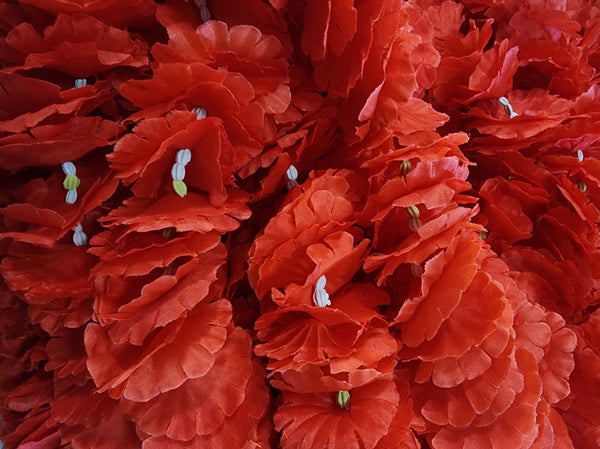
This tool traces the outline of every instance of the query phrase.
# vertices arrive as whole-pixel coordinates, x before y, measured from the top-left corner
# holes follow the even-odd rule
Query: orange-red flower
[[[100,158],[92,157],[81,163],[77,163],[78,169],[77,173],[80,183],[77,187],[77,198],[72,204],[66,201],[67,191],[64,186],[65,174],[60,166],[55,167],[47,179],[39,178],[32,179],[18,191],[18,199],[0,210],[1,214],[14,222],[0,235],[4,238],[11,238],[17,241],[51,248],[75,228],[79,222],[85,227],[84,232],[97,227],[95,210],[116,191],[118,182],[107,170],[99,171],[93,166]],[[68,240],[72,243],[72,235]]]
[[[259,298],[264,298],[270,291],[272,299],[278,303],[287,305],[312,304],[311,296],[318,278],[327,275],[327,292],[332,294],[350,280],[362,262],[369,240],[361,239],[360,230],[352,228],[355,205],[359,200],[362,187],[357,175],[348,171],[331,171],[315,177],[303,185],[303,191],[282,208],[255,240],[249,255],[249,279]]]
[[[599,10],[587,1],[386,0],[8,0],[0,3],[0,273],[0,439],[8,449],[197,449],[392,449],[554,449],[586,449],[600,443],[600,333],[600,163]]]
[[[192,310],[186,317],[176,320],[152,335],[140,346],[125,342],[120,344],[112,342],[109,335],[102,326],[92,323],[86,327],[85,336],[87,359],[87,366],[99,392],[108,391],[111,397],[126,399],[139,402],[145,402],[162,394],[180,387],[187,380],[202,377],[211,369],[215,362],[215,355],[223,346],[227,338],[227,328],[231,321],[231,306],[225,299],[212,302],[203,302]]]
[[[186,112],[176,112],[165,118],[147,119],[134,128],[134,132],[123,137],[115,146],[115,152],[108,157],[112,167],[119,172],[118,177],[130,184],[135,181],[132,190],[136,196],[144,198],[155,198],[174,191],[172,170],[178,151],[188,148],[192,157],[186,167],[185,184],[193,191],[200,191],[208,193],[212,204],[220,206],[227,198],[226,187],[233,185],[233,171],[248,161],[243,155],[240,162],[228,139],[220,119],[213,117],[197,120],[195,114]]]
[[[401,397],[393,380],[381,379],[349,391],[350,397],[349,409],[345,410],[336,403],[336,392],[320,393],[297,393],[286,391],[282,393],[283,403],[274,415],[275,428],[282,432],[281,444],[284,449],[292,448],[305,449],[316,447],[325,447],[333,449],[350,448],[374,448],[381,439],[387,435],[398,411],[406,412],[406,396]]]
[[[598,401],[600,384],[600,342],[599,325],[600,312],[596,311],[588,316],[586,321],[579,326],[574,326],[573,329],[577,334],[578,339],[576,348],[574,352],[575,367],[570,378],[571,393],[569,397],[567,410],[561,413],[569,429],[569,434],[576,448],[596,445],[600,438],[600,429],[597,411],[600,406]]]
[[[114,343],[129,342],[140,345],[157,327],[161,327],[186,314],[202,301],[217,294],[221,287],[216,283],[219,269],[223,264],[226,253],[216,234],[190,234],[169,240],[156,232],[140,238],[134,235],[128,240],[130,254],[122,259],[117,252],[116,257],[100,256],[107,262],[98,266],[94,273],[98,299],[94,304],[95,317],[106,328]],[[139,249],[134,246],[137,240],[144,241],[144,237],[150,237],[150,244]],[[128,272],[128,260],[140,259],[140,262]],[[189,245],[188,256],[179,254],[178,249]],[[99,243],[102,235],[91,241]],[[176,251],[169,254],[169,249]],[[119,261],[124,263],[119,268]]]
[[[240,329],[235,329],[229,335],[225,344],[215,355],[214,364],[205,374],[197,378],[189,378],[176,388],[162,393],[148,401],[140,397],[136,401],[121,399],[121,406],[133,419],[139,432],[149,437],[186,442],[198,437],[210,440],[211,435],[216,433],[222,438],[219,429],[227,419],[232,417],[239,408],[243,406],[247,388],[253,371],[250,357],[250,339],[246,333]],[[262,407],[266,406],[264,398],[261,398]],[[261,395],[258,391],[250,391],[256,395]],[[179,404],[173,409],[170,404]],[[232,428],[227,430],[234,433],[235,429]],[[197,407],[200,402],[203,407]]]
[[[331,307],[302,306],[288,307],[264,314],[256,321],[257,337],[265,343],[255,345],[255,353],[260,356],[266,356],[270,359],[267,367],[276,380],[280,380],[279,372],[285,377],[287,371],[301,371],[307,365],[325,367],[334,377],[341,373],[352,373],[357,376],[361,370],[386,372],[393,366],[388,363],[396,353],[399,345],[387,330],[387,324],[375,308],[389,303],[389,297],[384,291],[368,284],[356,284],[342,289],[331,297]],[[316,391],[318,378],[315,383],[311,391]],[[278,384],[279,388],[288,389],[286,385]],[[289,389],[295,389],[293,385],[289,385]]]

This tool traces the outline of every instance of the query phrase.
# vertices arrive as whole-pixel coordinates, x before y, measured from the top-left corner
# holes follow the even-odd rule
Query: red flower
[[[108,227],[121,225],[127,227],[128,232],[136,232],[141,233],[153,231],[161,231],[172,227],[178,232],[187,232],[192,231],[209,234],[213,231],[219,234],[224,234],[235,230],[240,226],[240,222],[250,218],[250,212],[246,205],[249,197],[245,191],[229,191],[227,201],[217,207],[211,205],[207,195],[188,193],[183,199],[174,194],[168,194],[156,200],[144,198],[133,197],[124,201],[123,206],[115,209],[102,219],[102,223]]]
[[[272,428],[271,417],[265,413],[268,402],[268,396],[264,382],[264,371],[256,361],[252,366],[252,373],[244,394],[244,401],[232,415],[224,418],[223,425],[213,432],[207,435],[195,435],[190,441],[183,441],[165,436],[152,436],[144,440],[142,449],[166,449],[199,448],[203,449],[233,447],[244,449],[269,448],[269,438]]]
[[[426,214],[422,219],[424,223],[417,231],[411,234],[394,249],[385,254],[372,253],[365,261],[364,267],[365,271],[370,272],[382,266],[378,281],[381,285],[402,263],[421,265],[436,249],[449,247],[454,238],[465,229],[469,231],[478,231],[482,228],[477,225],[469,222],[470,218],[475,215],[476,210],[451,206],[447,208],[435,210],[436,217],[429,219]]]
[[[543,131],[550,130],[569,118],[571,113],[572,102],[550,94],[546,91],[541,89],[534,89],[528,91],[516,90],[506,95],[508,100],[517,116],[511,118],[507,115],[505,110],[497,101],[491,102],[482,102],[470,109],[469,114],[473,117],[468,126],[477,129],[481,134],[493,136],[493,140],[503,139],[508,140],[517,140],[529,144],[525,139],[535,136]]]
[[[121,406],[135,421],[138,431],[148,437],[166,438],[183,442],[191,440],[197,436],[208,437],[219,429],[227,418],[233,415],[243,405],[247,386],[252,373],[252,364],[250,358],[250,339],[244,331],[236,328],[228,337],[226,343],[215,355],[214,365],[200,378],[189,378],[177,388],[164,392],[149,400],[143,400],[140,396],[140,402],[121,399]],[[179,404],[175,409],[168,405]],[[202,403],[202,408],[196,405]]]
[[[531,218],[535,217],[535,212],[541,210],[549,200],[547,191],[540,187],[535,187],[530,183],[519,180],[508,181],[503,178],[490,178],[479,188],[480,202],[482,209],[479,220],[490,233],[487,241],[493,249],[501,253],[520,240],[525,240],[533,235],[533,222]]]
[[[303,185],[303,192],[286,204],[265,228],[262,234],[256,238],[249,254],[249,279],[260,299],[264,298],[271,288],[272,299],[280,304],[312,304],[311,296],[318,278],[326,273],[328,294],[332,294],[349,280],[359,267],[369,242],[366,238],[357,243],[361,231],[351,228],[357,197],[357,190],[361,188],[358,177],[350,171],[330,171],[314,178]]]
[[[154,13],[156,6],[155,2],[150,2],[143,0],[127,0],[116,2],[109,0],[98,1],[94,0],[85,0],[75,3],[69,0],[22,0],[21,3],[27,5],[31,5],[54,14],[63,13],[77,13],[84,12],[93,16],[108,24],[117,27],[140,25],[150,26],[154,17]]]
[[[357,9],[353,6],[354,0],[345,0],[338,2],[327,1],[323,2],[312,0],[307,3],[304,15],[304,28],[301,40],[301,47],[304,53],[311,56],[312,61],[320,61],[330,54],[338,56],[342,54],[357,31]]]
[[[454,448],[458,445],[466,446],[475,444],[479,447],[500,448],[529,448],[537,435],[536,416],[536,408],[539,398],[541,387],[535,361],[530,353],[523,351],[516,351],[516,360],[513,364],[514,373],[511,380],[503,381],[498,395],[489,412],[466,429],[462,426],[455,428],[448,426],[439,431],[431,440],[433,446],[440,449]],[[458,410],[450,409],[450,413],[462,413]],[[476,394],[473,390],[469,389],[472,394]]]
[[[518,47],[510,47],[508,41],[499,42],[487,51],[483,51],[489,40],[492,30],[490,21],[486,23],[479,31],[472,23],[470,32],[463,39],[451,38],[441,50],[442,58],[436,70],[436,77],[432,90],[432,99],[438,104],[448,107],[456,107],[453,103],[460,105],[471,103],[478,100],[496,99],[511,91],[513,87],[512,79],[518,68],[518,62],[517,57]]]
[[[29,306],[29,313],[33,321],[40,324],[45,331],[51,334],[57,333],[64,327],[74,328],[81,325],[91,318],[91,303],[93,287],[89,279],[89,271],[95,263],[95,258],[85,252],[83,248],[70,243],[56,245],[52,250],[21,244],[13,244],[10,251],[11,257],[4,258],[1,265],[2,274],[9,286],[23,297]]]
[[[221,120],[212,116],[197,121],[194,113],[176,112],[165,118],[147,119],[135,128],[134,132],[125,136],[116,144],[115,152],[108,157],[112,167],[119,171],[119,178],[124,179],[129,184],[135,181],[132,191],[136,196],[144,198],[155,198],[174,191],[172,170],[178,152],[185,148],[189,149],[191,157],[185,169],[187,174],[184,179],[185,184],[191,189],[208,192],[212,204],[220,206],[227,198],[226,187],[233,184],[233,171],[248,160],[237,161],[234,151],[226,136]]]
[[[8,449],[181,449],[310,449],[467,449],[516,449],[585,448],[599,444],[600,296],[600,156],[599,13],[591,2],[336,0],[9,0],[0,4],[0,158],[0,273],[0,438]]]
[[[401,398],[393,380],[377,380],[369,384],[350,390],[350,403],[347,411],[336,403],[336,393],[297,393],[286,391],[282,393],[283,403],[278,409],[274,416],[275,427],[282,432],[281,444],[284,449],[292,448],[307,449],[317,447],[357,449],[361,448],[372,449],[388,432],[396,415],[400,410],[407,411],[404,405],[407,400],[405,396]]]
[[[43,38],[29,23],[24,22],[14,27],[5,39],[5,43],[14,48],[14,54],[21,53],[21,57],[12,61],[20,66],[12,67],[10,71],[43,68],[53,69],[77,78],[84,78],[114,67],[123,66],[139,67],[148,63],[146,43],[139,39],[132,39],[128,32],[109,26],[91,16],[82,13],[69,15],[59,13],[54,24],[44,30]]]
[[[99,291],[94,305],[96,319],[106,327],[111,338],[116,343],[129,342],[139,345],[157,327],[163,326],[181,317],[207,297],[218,296],[219,283],[212,285],[218,279],[217,272],[224,262],[225,253],[221,244],[217,245],[218,237],[213,234],[190,239],[192,243],[195,239],[199,244],[192,252],[200,251],[200,253],[186,258],[182,261],[178,261],[169,268],[169,262],[162,260],[160,250],[157,255],[159,262],[142,265],[143,275],[133,272],[126,275],[97,272],[95,281]],[[176,253],[171,257],[179,257]],[[138,255],[143,258],[143,254]]]
[[[179,319],[149,336],[142,346],[125,343],[116,344],[110,340],[110,336],[100,325],[91,323],[86,327],[85,336],[88,369],[100,392],[109,391],[110,396],[117,399],[121,397],[132,401],[145,402],[179,387],[188,380],[203,377],[215,364],[215,355],[225,344],[227,337],[227,328],[231,320],[231,307],[227,301],[219,300],[211,303],[206,301],[197,306],[184,318]]]
[[[53,421],[58,427],[61,440],[77,448],[92,447],[102,449],[109,449],[116,444],[125,449],[139,448],[141,443],[133,422],[122,412],[118,402],[110,398],[105,394],[99,394],[95,392],[93,383],[89,381],[81,385],[74,385],[69,381],[57,382],[55,389],[55,397],[51,403]]]
[[[76,188],[76,199],[71,203],[66,201],[68,190],[64,187],[65,175],[64,171],[57,167],[47,180],[39,178],[33,179],[19,191],[19,201],[0,209],[2,215],[13,220],[14,225],[8,227],[7,232],[0,234],[4,238],[11,238],[17,241],[51,248],[68,233],[72,232],[79,223],[85,228],[83,232],[88,232],[96,226],[95,218],[98,214],[94,210],[113,194],[117,186],[117,180],[105,172],[100,172],[95,169],[94,165],[98,159],[89,159],[82,163],[77,163],[77,176],[81,182]],[[72,234],[69,239],[72,245]]]
[[[22,133],[9,135],[0,139],[0,163],[4,169],[13,171],[21,170],[27,167],[48,166],[57,166],[64,162],[71,161],[76,161],[96,149],[108,146],[114,142],[123,128],[111,121],[102,119],[98,117],[75,117],[61,124],[34,126]],[[17,129],[24,131],[29,119],[33,118],[32,125],[38,121],[32,117],[43,112],[39,111],[35,113],[21,115],[16,119],[6,124],[6,129]],[[62,105],[53,105],[46,109],[48,113],[53,109],[60,111]],[[83,103],[86,99],[82,97],[78,103]],[[20,125],[20,121],[24,122],[22,130]]]
[[[325,367],[334,377],[341,373],[352,373],[358,375],[361,370],[389,372],[391,359],[396,353],[398,346],[395,340],[386,329],[386,323],[375,308],[389,303],[389,298],[385,292],[367,284],[356,284],[341,290],[331,297],[332,307],[312,307],[302,306],[288,307],[264,314],[256,321],[257,337],[266,343],[256,345],[255,350],[256,355],[269,357],[268,369],[277,381],[281,379],[280,372],[285,378],[286,372],[301,371],[307,365]],[[295,389],[292,385],[279,384],[278,389]],[[315,391],[316,384],[311,391]]]
[[[438,385],[451,383],[473,377],[478,369],[489,367],[492,358],[478,347],[499,328],[507,325],[506,321],[511,311],[503,292],[477,261],[482,256],[479,252],[480,244],[472,239],[458,238],[448,250],[439,253],[426,263],[422,278],[421,295],[415,298],[408,298],[403,304],[394,321],[400,329],[404,346],[399,355],[406,360],[417,358],[422,361],[421,366],[433,371],[434,383]]]
[[[596,412],[600,407],[599,399],[600,383],[600,335],[599,331],[600,313],[596,309],[581,326],[574,326],[573,329],[577,334],[578,339],[576,348],[574,352],[575,367],[570,378],[571,393],[569,397],[567,410],[561,413],[569,429],[569,434],[576,448],[592,447],[600,442],[600,427],[599,416]]]
[[[370,192],[363,210],[357,214],[358,222],[364,225],[373,223],[374,227],[373,247],[380,252],[388,252],[413,231],[408,228],[410,216],[405,212],[410,205],[420,208],[420,218],[424,222],[427,211],[421,212],[424,208],[432,211],[436,215],[436,210],[456,201],[462,202],[469,199],[460,193],[471,187],[464,179],[468,176],[468,168],[456,157],[444,157],[434,162],[412,159],[415,165],[406,176],[400,176],[402,161],[407,161],[412,167],[410,152],[400,155],[390,152],[363,164],[373,172],[370,178]],[[431,147],[422,149],[424,154],[430,153]],[[389,232],[391,227],[399,228],[396,233]],[[399,232],[401,228],[404,232]]]

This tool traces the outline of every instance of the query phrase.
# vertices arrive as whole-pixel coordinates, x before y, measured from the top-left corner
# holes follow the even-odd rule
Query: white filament
[[[580,162],[582,162],[584,159],[584,154],[582,150],[577,150],[577,157]]]
[[[194,112],[197,116],[197,120],[200,120],[206,118],[207,114],[207,112],[204,108],[197,106],[193,108],[192,107],[191,112]]]
[[[78,88],[83,87],[87,85],[87,80],[84,78],[79,78],[81,79],[76,79],[74,83],[74,88]]]
[[[76,175],[76,170],[75,165],[71,162],[66,162],[62,164],[62,169],[65,175]]]
[[[185,166],[190,162],[191,158],[191,150],[187,149],[182,149],[177,152],[175,164],[172,167],[171,174],[174,181],[183,181],[185,176]]]
[[[73,243],[77,246],[84,246],[87,244],[88,240],[87,235],[83,231],[81,223],[78,223],[76,227],[72,230],[74,230],[73,239]]]
[[[514,112],[512,106],[509,101],[506,97],[501,97],[498,99],[498,103],[500,103],[504,107],[506,114],[510,117],[508,118],[513,118],[519,115],[518,113]]]
[[[322,275],[318,280],[315,287],[315,290],[313,294],[313,301],[315,305],[319,307],[324,307],[332,304],[329,298],[329,294],[325,291],[326,281],[327,281],[325,275]]]
[[[287,186],[288,191],[293,189],[294,187],[298,185],[297,179],[298,173],[297,169],[292,165],[290,165],[290,166],[286,172],[286,175],[288,179]]]
[[[76,169],[75,165],[71,162],[64,162],[61,166],[64,173],[67,177],[69,175],[76,176]],[[69,204],[74,204],[77,199],[77,189],[67,190],[65,198],[65,202]]]
[[[191,152],[190,150],[186,148],[186,149],[179,150],[176,156],[176,162],[185,166],[186,165],[191,161]]]
[[[69,204],[73,204],[76,202],[77,198],[77,190],[75,189],[71,189],[73,190],[68,190],[65,197],[65,202]]]

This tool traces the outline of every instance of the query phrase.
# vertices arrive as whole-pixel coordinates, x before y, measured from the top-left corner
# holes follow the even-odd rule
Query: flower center
[[[197,115],[197,120],[200,120],[206,118],[207,114],[207,110],[199,106],[197,106],[191,109],[191,111]]]
[[[497,102],[504,106],[505,111],[509,118],[513,118],[519,115],[518,113],[514,112],[512,106],[509,101],[506,97],[500,97]]]
[[[62,170],[66,176],[63,182],[63,186],[67,191],[65,199],[66,203],[70,204],[74,204],[77,199],[77,188],[80,184],[80,179],[76,175],[76,168],[72,162],[66,162],[62,164]]]
[[[347,391],[341,390],[343,391],[338,391],[336,397],[336,402],[339,407],[345,410],[349,410],[350,408],[350,395],[349,391]]]
[[[326,278],[323,274],[318,280],[316,284],[314,293],[313,294],[313,301],[317,307],[324,307],[332,304],[329,298],[329,294],[325,291],[326,282],[327,282]]]
[[[74,233],[73,236],[73,243],[77,246],[83,246],[87,245],[88,241],[87,235],[85,233],[82,228],[81,222],[80,224],[79,222],[75,228],[73,228]]]
[[[172,177],[173,181],[173,187],[175,191],[180,197],[184,197],[187,193],[187,187],[183,180],[185,177],[185,166],[190,162],[191,158],[191,154],[190,150],[186,148],[178,151],[176,157],[176,161],[173,166],[171,172]]]
[[[287,186],[288,191],[293,189],[294,187],[298,185],[297,179],[298,173],[297,169],[292,165],[290,165],[290,166],[286,172],[286,175],[288,179]]]

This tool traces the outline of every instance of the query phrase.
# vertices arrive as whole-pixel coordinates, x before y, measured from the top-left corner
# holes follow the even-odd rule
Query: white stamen
[[[206,7],[206,0],[194,0],[194,2],[198,8]]]
[[[212,19],[212,16],[209,10],[206,6],[207,5],[202,5],[204,6],[200,6],[200,16],[203,22],[206,22]]]
[[[83,231],[81,223],[78,223],[76,227],[72,230],[74,230],[73,239],[73,243],[77,246],[84,246],[88,243],[88,239],[86,234]]]
[[[77,198],[77,190],[75,189],[71,189],[73,190],[68,190],[65,197],[65,202],[69,204],[73,204],[76,202]]]
[[[177,194],[182,197],[186,196],[187,191],[187,187],[183,181],[185,177],[185,167],[191,160],[191,151],[186,148],[178,151],[176,155],[176,161],[172,167],[171,173],[173,180],[173,186]]]
[[[316,284],[314,293],[313,294],[313,301],[317,307],[324,307],[332,304],[330,300],[329,295],[325,290],[326,282],[326,278],[323,274],[318,280]]]
[[[74,204],[77,199],[77,190],[76,190],[80,183],[79,179],[76,175],[76,169],[75,165],[71,162],[66,162],[61,165],[63,171],[65,175],[65,179],[63,183],[63,187],[68,191],[65,198],[65,202],[69,204]]]
[[[183,180],[185,176],[185,169],[184,165],[179,163],[175,163],[172,168],[171,173],[173,180],[182,181],[184,181]]]
[[[74,83],[74,88],[78,88],[83,87],[87,85],[87,79],[83,78],[79,78],[81,79],[76,79]]]
[[[186,148],[184,149],[179,150],[176,156],[176,162],[183,165],[184,166],[188,164],[191,160],[191,151]]]
[[[200,120],[206,118],[207,114],[207,112],[204,108],[197,106],[193,108],[190,111],[196,113],[197,116],[197,120]]]
[[[316,289],[320,289],[321,290],[325,288],[327,280],[326,279],[325,275],[322,275],[318,280],[316,284]]]
[[[291,190],[298,185],[297,179],[298,173],[297,169],[292,165],[290,165],[290,166],[286,172],[286,175],[288,179],[287,186],[288,191]]]
[[[289,180],[297,180],[298,172],[295,166],[291,165],[290,166],[286,172],[286,174]]]
[[[519,115],[518,113],[514,112],[512,106],[509,101],[506,97],[501,97],[498,99],[498,103],[500,103],[504,107],[506,114],[510,117],[508,118],[513,118]]]
[[[584,154],[582,150],[577,150],[577,157],[580,162],[582,162],[584,159]]]
[[[75,165],[71,162],[66,162],[62,164],[62,169],[65,175],[74,175],[76,174],[76,170]]]

